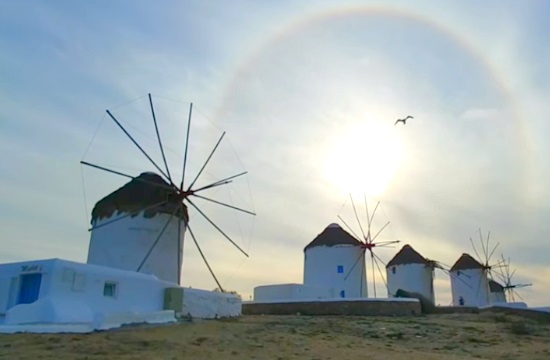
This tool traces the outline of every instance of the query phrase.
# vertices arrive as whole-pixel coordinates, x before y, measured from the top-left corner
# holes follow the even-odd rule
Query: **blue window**
[[[340,291],[340,296],[341,298],[345,298],[345,291],[343,290]]]
[[[34,273],[30,274],[21,275],[20,280],[20,284],[18,297],[17,304],[29,304],[34,302],[38,299],[41,282],[42,274],[40,273]]]
[[[338,265],[337,268],[337,272],[339,273],[343,273],[344,270],[343,265]]]

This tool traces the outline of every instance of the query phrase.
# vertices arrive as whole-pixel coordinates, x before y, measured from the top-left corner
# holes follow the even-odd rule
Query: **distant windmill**
[[[483,269],[486,274],[486,277],[489,281],[490,279],[494,280],[495,278],[493,270],[502,266],[500,261],[491,264],[491,259],[495,251],[498,247],[500,243],[497,242],[495,246],[490,251],[489,247],[490,237],[491,232],[489,230],[485,241],[484,242],[481,230],[480,228],[479,231],[480,241],[482,248],[483,259],[477,251],[472,238],[469,239],[473,247],[475,253],[483,267]],[[479,294],[480,289],[483,287],[488,286],[488,284],[482,284],[481,279],[477,285],[477,293]]]
[[[352,272],[359,262],[361,261],[363,269],[362,272],[363,276],[365,275],[366,257],[366,251],[370,252],[374,298],[377,298],[376,289],[376,285],[375,266],[376,266],[387,291],[387,284],[383,273],[378,263],[382,263],[386,267],[386,264],[378,255],[374,253],[374,248],[381,247],[389,247],[393,244],[399,243],[400,240],[381,241],[377,242],[375,241],[381,233],[390,223],[389,221],[374,235],[372,235],[371,228],[374,217],[381,202],[378,201],[371,216],[369,212],[366,196],[364,194],[364,202],[367,224],[366,232],[359,218],[359,216],[352,196],[350,193],[350,198],[354,214],[359,227],[361,236],[360,237],[340,215],[337,216],[344,224],[358,241],[362,243],[362,252],[346,275],[346,279]],[[360,285],[362,288],[362,280]]]
[[[164,169],[159,166],[127,131],[110,110],[106,111],[108,115],[155,168],[158,174],[149,172],[143,173],[136,177],[84,161],[81,164],[131,179],[132,181],[112,194],[120,197],[121,192],[125,194],[124,203],[111,200],[107,197],[102,200],[111,201],[107,216],[102,216],[108,220],[97,223],[94,219],[90,231],[98,233],[103,230],[98,229],[135,218],[138,214],[150,212],[163,215],[162,219],[168,218],[163,226],[155,226],[157,233],[147,239],[148,243],[137,241],[127,242],[134,247],[124,256],[119,256],[117,260],[121,267],[131,268],[138,272],[143,271],[145,266],[155,266],[168,274],[170,279],[177,279],[178,284],[181,284],[181,275],[183,251],[183,234],[186,228],[219,289],[224,290],[204,254],[189,223],[188,205],[195,209],[203,218],[244,255],[248,257],[247,253],[239,246],[195,204],[195,199],[200,199],[255,216],[255,213],[214,199],[203,195],[206,191],[231,183],[236,178],[243,176],[248,172],[239,173],[201,186],[196,185],[201,175],[217,149],[226,133],[224,131],[194,178],[190,182],[185,171],[187,166],[193,104],[190,104],[183,160],[183,169],[181,181],[174,179],[171,174],[166,158],[155,114],[152,97],[148,94],[149,104],[156,135],[164,165]],[[158,256],[155,260],[155,264],[151,265],[153,249],[161,248],[157,252],[164,252],[164,258]],[[174,239],[166,239],[165,232],[170,235],[174,233],[166,230],[174,219],[177,218],[177,225],[173,223],[170,228],[175,231]],[[125,206],[125,211],[120,211],[121,206]],[[136,198],[143,198],[142,201],[136,201]],[[165,259],[167,264],[162,264]]]
[[[516,291],[516,289],[526,287],[532,286],[532,284],[512,284],[512,278],[515,273],[516,269],[510,272],[510,258],[506,259],[501,253],[501,261],[502,267],[501,265],[499,276],[504,284],[503,286],[507,302],[515,302],[515,296],[516,296],[523,301],[523,299]]]

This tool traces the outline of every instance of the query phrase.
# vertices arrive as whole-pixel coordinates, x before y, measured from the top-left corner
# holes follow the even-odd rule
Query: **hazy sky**
[[[519,291],[530,305],[548,305],[550,234],[549,144],[550,46],[550,3],[543,1],[445,1],[393,1],[231,1],[231,5],[208,1],[116,1],[73,2],[7,1],[0,2],[0,230],[1,262],[57,257],[77,261],[86,261],[90,212],[95,202],[125,183],[126,179],[81,166],[80,159],[105,165],[133,174],[155,170],[105,114],[110,108],[161,165],[146,97],[151,92],[158,107],[158,118],[173,174],[180,177],[189,102],[194,103],[189,176],[194,175],[223,130],[228,132],[200,184],[247,170],[249,174],[211,196],[254,210],[258,216],[239,215],[210,205],[204,209],[250,252],[247,259],[192,212],[191,221],[207,255],[224,286],[249,297],[255,285],[302,282],[304,247],[340,214],[351,223],[348,193],[368,194],[369,203],[382,202],[373,231],[386,221],[392,221],[380,236],[385,240],[402,239],[396,249],[378,249],[377,254],[387,262],[405,242],[425,256],[452,265],[464,251],[475,255],[469,240],[473,236],[479,249],[478,229],[491,232],[492,245],[501,242],[491,262],[503,253],[517,269],[513,282],[532,282],[534,286]],[[185,244],[183,284],[208,289],[216,287],[191,242]],[[450,304],[450,279],[442,272],[437,272],[436,293],[437,303]],[[393,126],[395,118],[414,115],[407,125]]]

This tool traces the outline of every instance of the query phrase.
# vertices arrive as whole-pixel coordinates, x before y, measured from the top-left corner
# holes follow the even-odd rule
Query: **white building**
[[[435,298],[433,282],[434,274],[434,269],[431,265],[431,263],[407,244],[389,261],[386,267],[388,292],[388,297],[395,297],[397,290],[401,289],[410,292],[418,293],[435,303]]]
[[[329,288],[334,289],[336,297],[345,298],[350,298],[367,297],[367,290],[365,264],[365,252],[361,243],[343,229],[337,224],[331,224],[304,248],[304,285],[314,287]]]
[[[503,286],[494,280],[493,279],[489,279],[490,301],[491,304],[500,303],[506,303],[505,291]]]
[[[162,281],[152,275],[57,259],[48,259],[4,264],[0,264],[0,332],[17,332],[21,331],[42,332],[87,332],[100,329],[109,329],[124,324],[144,322],[155,323],[163,323],[176,321],[176,315],[186,315],[208,318],[240,315],[242,302],[234,296],[227,294],[217,294],[207,291],[182,288],[173,283]]]
[[[140,322],[166,322],[175,321],[177,315],[202,318],[229,317],[241,315],[242,301],[235,295],[179,287],[183,250],[183,235],[188,217],[186,210],[182,213],[180,200],[171,197],[174,193],[160,177],[149,172],[139,175],[140,180],[133,180],[98,202],[92,211],[92,225],[97,228],[92,230],[87,264],[56,259],[29,261],[0,265],[0,332],[85,332],[116,327],[125,324]],[[167,226],[167,221],[172,214],[176,214]],[[166,225],[164,233],[158,236]],[[181,231],[178,239],[178,225]]]
[[[481,307],[486,306],[490,303],[489,286],[486,268],[476,260],[468,254],[464,253],[450,269],[451,286],[453,302],[453,306],[466,306]]]
[[[183,253],[183,242],[188,214],[180,211],[168,221],[181,202],[175,198],[166,204],[160,204],[174,196],[174,192],[160,176],[153,173],[142,173],[138,178],[129,182],[122,187],[97,202],[92,212],[92,228],[87,263],[125,270],[137,271],[155,242],[157,242],[141,268],[139,272],[156,275],[160,279],[175,283],[179,283]],[[178,240],[178,225],[180,229],[180,237]],[[162,231],[161,237],[157,240]]]

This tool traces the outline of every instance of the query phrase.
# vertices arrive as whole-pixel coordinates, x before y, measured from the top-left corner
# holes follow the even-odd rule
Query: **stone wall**
[[[273,303],[242,303],[242,315],[294,315],[298,314],[303,315],[360,315],[383,316],[402,316],[421,315],[421,309],[420,302],[416,299],[409,301],[381,301],[370,300],[324,301]]]

